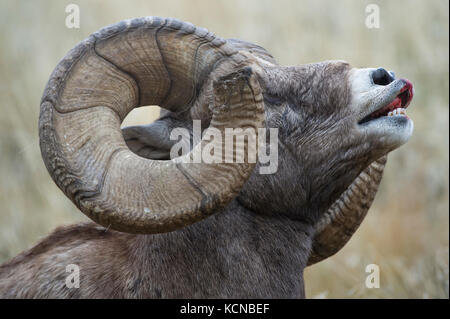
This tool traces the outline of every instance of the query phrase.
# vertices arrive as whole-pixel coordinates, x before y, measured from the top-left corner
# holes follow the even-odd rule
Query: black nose
[[[372,72],[372,77],[374,84],[381,85],[387,85],[392,82],[394,81],[394,77],[387,71],[383,68],[378,68]]]

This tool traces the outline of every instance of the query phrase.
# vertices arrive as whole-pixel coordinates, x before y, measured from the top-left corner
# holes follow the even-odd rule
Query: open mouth
[[[399,93],[388,105],[381,108],[373,112],[362,119],[358,124],[362,124],[379,118],[386,117],[397,116],[401,116],[409,118],[406,113],[406,109],[409,105],[413,97],[413,87],[411,82],[407,80],[403,79],[402,80],[405,84],[401,89]]]

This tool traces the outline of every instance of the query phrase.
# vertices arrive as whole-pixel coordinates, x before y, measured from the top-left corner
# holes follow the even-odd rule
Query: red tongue
[[[396,97],[384,110],[388,112],[393,110],[402,106],[402,102],[400,97]]]
[[[413,87],[411,82],[405,79],[402,80],[406,83],[404,86],[401,90],[398,96],[388,105],[381,110],[377,111],[374,115],[376,117],[383,115],[387,115],[390,112],[398,108],[406,108],[409,104],[411,101],[413,97]],[[408,91],[408,95],[407,99],[403,105],[402,104],[402,99],[399,95],[404,94],[405,91]]]
[[[391,111],[392,111],[397,108],[399,108],[402,106],[402,102],[400,97],[396,97],[390,104],[386,106],[382,109],[377,111],[372,114],[372,118],[377,118],[377,117],[386,115]]]

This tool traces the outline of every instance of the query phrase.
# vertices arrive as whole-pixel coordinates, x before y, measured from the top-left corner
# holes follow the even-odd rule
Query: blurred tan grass
[[[448,65],[449,31],[448,2],[444,0],[420,1],[416,0],[388,1],[240,1],[234,0],[222,1],[25,1],[1,0],[0,5],[0,189],[0,263],[30,246],[58,225],[86,220],[52,182],[41,160],[37,134],[39,100],[48,77],[60,58],[79,41],[102,26],[128,18],[149,15],[174,17],[205,27],[223,37],[236,37],[259,44],[271,52],[281,64],[296,64],[343,58],[355,66],[383,66],[412,81],[415,86],[415,98],[408,113],[415,121],[415,134],[409,143],[391,154],[379,194],[366,220],[347,246],[336,256],[306,270],[307,296],[314,298],[449,298],[448,254],[449,222],[448,216],[449,174],[449,76]],[[365,7],[369,2],[380,5],[381,29],[367,29],[364,24]],[[81,12],[81,29],[65,28],[65,6],[73,2],[79,5]],[[379,289],[367,289],[364,285],[366,264],[380,265],[381,280]],[[154,107],[132,112],[127,119],[127,124],[142,124],[154,119],[158,109]]]

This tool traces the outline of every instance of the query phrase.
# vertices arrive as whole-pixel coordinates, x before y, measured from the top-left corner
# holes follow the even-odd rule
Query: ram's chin
[[[414,123],[408,116],[400,114],[401,115],[393,115],[383,116],[365,123],[361,126],[362,128],[368,136],[372,136],[378,140],[383,146],[391,150],[396,148],[406,143],[413,133]]]

